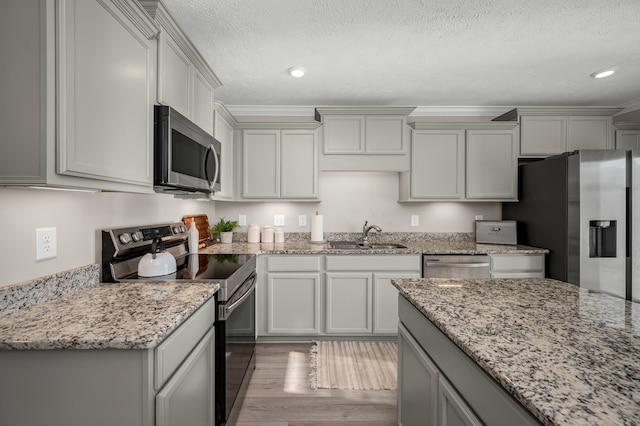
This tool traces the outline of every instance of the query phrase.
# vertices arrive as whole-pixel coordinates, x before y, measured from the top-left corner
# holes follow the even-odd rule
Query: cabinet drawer
[[[285,256],[269,256],[267,259],[267,270],[271,272],[287,272],[310,271],[320,271],[321,256],[291,256],[287,255]]]
[[[167,380],[175,371],[209,329],[211,328],[215,320],[215,298],[211,298],[191,316],[177,329],[158,345],[154,352],[155,362],[155,390],[160,389]]]
[[[326,271],[399,271],[408,272],[415,271],[419,272],[421,269],[421,255],[331,255],[326,257]]]
[[[491,255],[491,272],[508,271],[544,271],[544,255],[538,254],[531,255]]]
[[[541,272],[516,272],[510,271],[512,272],[493,272],[490,274],[491,278],[544,278],[544,272],[540,271]]]

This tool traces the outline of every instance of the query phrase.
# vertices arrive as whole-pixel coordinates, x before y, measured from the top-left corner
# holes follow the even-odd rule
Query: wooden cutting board
[[[199,243],[211,240],[212,236],[208,219],[208,216],[204,214],[194,214],[190,215],[183,215],[182,220],[186,225],[188,230],[190,226],[191,220],[193,218],[195,219],[196,227],[199,233]]]

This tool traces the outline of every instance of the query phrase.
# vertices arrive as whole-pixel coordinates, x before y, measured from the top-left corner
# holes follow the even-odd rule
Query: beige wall
[[[286,232],[310,232],[309,217],[318,209],[324,216],[324,230],[328,232],[358,232],[365,220],[378,225],[386,232],[472,232],[475,215],[481,214],[486,219],[500,219],[500,203],[398,203],[398,175],[394,173],[360,173],[326,172],[321,174],[320,183],[322,202],[302,203],[278,202],[208,202],[175,199],[170,195],[150,195],[115,193],[85,193],[31,189],[18,189],[0,188],[0,218],[3,225],[3,240],[0,246],[0,285],[6,285],[59,272],[99,261],[101,252],[99,234],[100,229],[176,221],[186,214],[200,213],[207,214],[211,223],[221,216],[236,219],[238,214],[246,214],[248,223],[273,224],[273,214],[285,214]],[[35,229],[40,227],[57,227],[58,255],[55,259],[35,261]],[[410,217],[413,213],[420,216],[420,227],[410,227]],[[307,227],[298,227],[298,215],[307,215]]]
[[[0,246],[0,285],[10,284],[70,269],[99,261],[100,251],[99,229],[177,221],[185,214],[202,213],[215,217],[215,203],[176,199],[169,195],[150,195],[115,193],[85,193],[36,189],[16,189],[0,188],[0,215],[3,237]],[[35,262],[35,229],[41,227],[57,227],[57,258]]]
[[[637,110],[621,114],[618,115],[613,117],[613,122],[615,123],[632,122],[640,122],[640,109]]]
[[[285,214],[285,232],[310,232],[308,216],[314,214],[317,209],[324,217],[324,230],[328,232],[355,232],[360,231],[365,220],[380,226],[386,232],[472,232],[476,215],[484,215],[485,219],[501,219],[501,203],[398,203],[398,173],[340,172],[322,172],[320,178],[320,191],[322,202],[304,203],[271,202],[267,203],[238,203],[216,202],[216,211],[219,216],[224,216],[228,219],[236,219],[239,214],[247,214],[247,223],[257,223],[261,226],[268,224],[273,225],[273,214]],[[410,215],[420,215],[420,227],[410,227]],[[298,215],[307,215],[307,227],[298,227]]]

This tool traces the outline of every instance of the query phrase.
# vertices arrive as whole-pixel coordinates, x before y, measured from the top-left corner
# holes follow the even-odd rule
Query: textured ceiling
[[[381,105],[448,106],[629,106],[640,102],[640,0],[220,0],[163,0],[169,11],[207,60],[224,85],[216,91],[216,98],[229,106],[298,105]],[[590,78],[591,72],[610,67],[618,68],[615,75],[605,79]],[[289,76],[286,69],[298,65],[306,67],[309,73],[299,80]]]

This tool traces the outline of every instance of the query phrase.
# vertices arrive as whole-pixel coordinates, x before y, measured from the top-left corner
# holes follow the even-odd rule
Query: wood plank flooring
[[[356,391],[323,389],[311,390],[309,380],[309,355],[310,343],[290,344],[261,343],[256,345],[256,368],[250,381],[245,400],[239,412],[236,426],[365,426],[386,426],[397,425],[396,416],[396,391],[383,390],[377,391]]]

